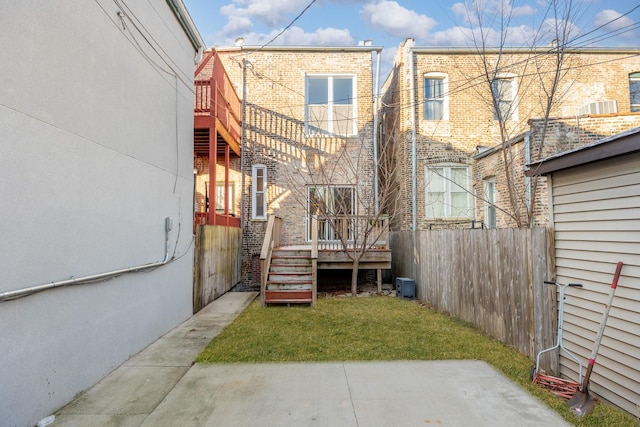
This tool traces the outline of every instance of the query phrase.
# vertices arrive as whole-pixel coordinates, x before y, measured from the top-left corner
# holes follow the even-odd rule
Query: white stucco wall
[[[194,49],[165,0],[142,2],[99,0],[88,2],[47,2],[27,0],[2,3],[0,17],[0,240],[0,292],[161,261],[165,252],[164,217],[171,216],[175,223],[170,235],[170,255],[177,259],[151,272],[127,274],[106,282],[51,290],[0,304],[0,426],[31,426],[63,405],[148,344],[190,316],[192,301],[193,93]],[[127,17],[118,18],[118,3]]]

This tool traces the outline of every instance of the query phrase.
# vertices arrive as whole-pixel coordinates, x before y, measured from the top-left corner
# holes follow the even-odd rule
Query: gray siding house
[[[131,356],[192,315],[193,111],[194,100],[193,75],[197,53],[204,44],[181,0],[153,0],[146,2],[118,2],[98,0],[90,2],[4,2],[0,19],[0,230],[0,426],[29,426],[58,409]]]
[[[555,233],[556,280],[563,283],[583,283],[583,289],[568,289],[565,304],[564,340],[567,348],[582,358],[583,367],[587,365],[608,299],[617,261],[624,263],[591,379],[591,392],[635,415],[640,401],[640,153],[640,127],[531,164],[531,173],[546,175],[550,197],[550,221]],[[567,357],[560,358],[560,374],[578,381],[578,365]]]

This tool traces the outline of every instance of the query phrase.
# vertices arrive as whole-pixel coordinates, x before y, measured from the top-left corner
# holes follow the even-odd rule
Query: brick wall
[[[245,77],[246,94],[243,94],[242,67],[243,52],[236,50],[217,50],[239,95],[245,100],[245,133],[243,141],[244,204],[243,219],[243,286],[256,288],[260,278],[258,257],[260,252],[266,227],[266,221],[252,219],[251,180],[252,165],[261,164],[267,167],[267,213],[282,217],[281,245],[304,244],[306,236],[307,186],[326,184],[356,186],[361,197],[359,208],[361,212],[372,200],[373,174],[373,110],[372,55],[371,50],[341,51],[334,49],[267,49],[256,51],[244,51],[247,62]],[[305,135],[305,78],[307,74],[342,75],[355,75],[356,93],[357,135],[347,138],[321,137],[309,137]]]
[[[496,179],[499,226],[514,226],[517,215],[511,210],[504,171],[505,165],[501,154],[496,154],[477,166],[473,158],[478,152],[477,147],[495,147],[529,130],[529,121],[544,116],[546,102],[545,89],[550,87],[554,66],[554,55],[524,52],[503,54],[499,59],[496,55],[483,57],[472,50],[412,49],[412,41],[408,40],[400,46],[396,54],[392,73],[384,86],[383,142],[392,145],[396,164],[400,170],[394,187],[401,193],[401,200],[392,225],[395,230],[410,230],[412,218],[412,115],[415,122],[416,166],[417,188],[416,194],[417,228],[423,229],[433,225],[433,221],[426,218],[425,183],[425,166],[445,164],[471,165],[474,181],[473,190],[475,197],[475,220],[484,220],[484,205],[480,197],[483,193],[482,180],[488,178]],[[564,71],[549,117],[575,116],[577,108],[593,102],[616,100],[619,113],[628,113],[630,108],[628,74],[640,70],[640,58],[633,51],[585,50],[570,53],[565,56]],[[590,123],[580,123],[580,129],[554,123],[547,131],[548,145],[530,155],[545,155],[557,148],[575,146],[580,136],[580,144],[633,127],[636,119],[618,115],[614,117],[589,118]],[[518,120],[508,120],[502,130],[494,118],[490,88],[491,75],[487,76],[483,71],[484,60],[503,75],[514,76],[517,83]],[[446,74],[448,85],[449,121],[424,121],[424,75],[431,72]],[[522,148],[520,144],[513,147],[510,162],[519,162],[512,172],[516,190],[514,196],[522,203],[526,197]],[[546,222],[546,207],[536,205],[536,223]],[[539,181],[535,188],[547,188],[543,178],[535,178]],[[411,98],[412,59],[415,97]],[[535,148],[536,131],[532,130],[534,137],[532,144]]]
[[[628,113],[619,115],[586,116],[554,119],[546,123],[540,119],[530,121],[529,143],[530,159],[534,161],[583,146],[636,127],[640,126],[640,113]],[[531,196],[527,197],[524,153],[526,148],[524,136],[517,138],[509,145],[477,160],[474,169],[474,179],[476,183],[476,191],[481,191],[482,180],[495,179],[497,183],[497,204],[503,206],[508,202],[508,189],[501,177],[505,177],[505,153],[507,159],[512,159],[509,164],[513,166],[513,173],[520,214],[526,218],[528,199],[533,201],[532,218],[534,226],[549,226],[548,199],[546,177],[530,177]],[[516,225],[514,218],[501,211],[497,211],[497,227],[512,227]],[[484,219],[484,201],[478,200],[477,216]]]

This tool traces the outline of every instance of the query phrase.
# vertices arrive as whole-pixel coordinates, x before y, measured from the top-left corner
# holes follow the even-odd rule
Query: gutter
[[[381,52],[384,48],[381,46],[333,46],[284,45],[268,46],[264,47],[256,45],[252,46],[242,45],[244,46],[222,47],[215,47],[215,50],[219,52],[244,51],[248,52],[261,51],[298,51],[321,52]]]
[[[544,46],[538,47],[489,47],[483,48],[483,53],[494,54],[512,54],[535,53],[556,53],[556,48]],[[623,54],[636,55],[640,53],[640,48],[620,48],[584,47],[582,48],[564,48],[565,53],[576,54]],[[412,51],[416,53],[431,54],[478,54],[477,48],[461,47],[413,47]]]
[[[201,55],[201,51],[206,47],[205,43],[184,4],[182,0],[166,0],[166,2],[179,22],[183,30],[189,39],[194,49]]]
[[[4,302],[24,297],[46,290],[61,287],[93,283],[98,281],[102,281],[114,278],[123,274],[144,271],[166,265],[169,261],[169,233],[172,227],[172,217],[165,217],[165,255],[163,260],[159,262],[151,263],[87,276],[76,278],[72,277],[66,280],[51,282],[11,291],[0,292],[0,302]]]

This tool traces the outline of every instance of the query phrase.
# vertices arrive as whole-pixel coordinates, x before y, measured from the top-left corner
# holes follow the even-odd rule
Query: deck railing
[[[281,218],[271,214],[268,219],[266,232],[260,256],[261,272],[261,278],[260,282],[261,290],[261,299],[263,306],[265,303],[265,294],[273,250],[280,245],[280,240]]]
[[[341,240],[345,240],[349,249],[389,249],[389,229],[388,216],[379,216],[375,218],[363,215],[343,215],[330,218],[320,218],[317,220],[318,248],[321,250],[343,250],[344,246]],[[311,228],[311,233],[313,233],[313,224]],[[340,239],[343,235],[345,239]]]
[[[195,80],[195,104],[194,109],[195,115],[209,115],[219,120],[223,126],[236,141],[240,141],[241,133],[241,121],[242,113],[241,102],[229,77],[216,52],[214,51],[210,60],[212,63],[212,76],[210,80]]]

